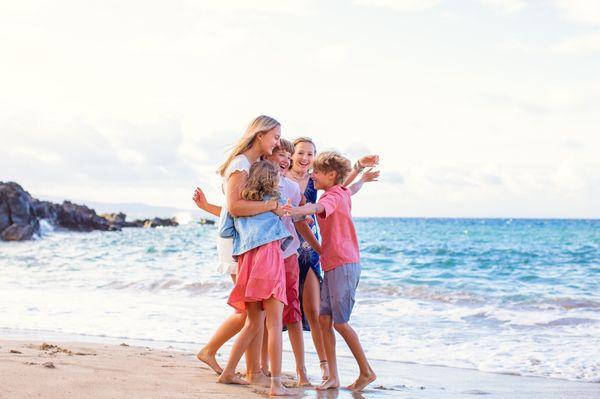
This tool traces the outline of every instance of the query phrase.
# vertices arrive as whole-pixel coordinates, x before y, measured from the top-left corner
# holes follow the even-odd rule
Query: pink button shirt
[[[324,208],[324,212],[317,214],[317,220],[320,228],[322,240],[322,248],[321,263],[324,271],[329,271],[339,266],[350,263],[358,263],[360,259],[358,241],[351,215],[351,191],[345,187],[339,185],[335,185],[324,193],[318,201]]]

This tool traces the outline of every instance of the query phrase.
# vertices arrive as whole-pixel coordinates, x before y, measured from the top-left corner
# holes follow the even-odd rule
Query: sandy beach
[[[2,388],[0,397],[9,399],[42,397],[47,399],[70,398],[79,398],[83,397],[97,399],[126,397],[130,399],[145,398],[195,398],[208,397],[231,398],[259,398],[266,390],[259,387],[245,387],[219,384],[215,383],[215,374],[196,360],[192,354],[129,345],[124,343],[120,345],[110,345],[83,343],[56,343],[17,341],[0,341],[0,384]]]
[[[24,340],[0,340],[0,398],[5,399],[42,397],[46,399],[75,398],[101,399],[126,397],[130,399],[173,398],[203,398],[207,397],[252,399],[268,397],[266,388],[255,386],[237,386],[216,384],[214,373],[196,360],[193,352],[132,345],[126,343],[118,344]],[[550,379],[488,373],[469,370],[394,362],[373,362],[382,378],[360,393],[343,390],[320,392],[313,389],[294,389],[295,397],[336,399],[391,398],[463,398],[483,396],[487,398],[526,398],[531,399],[560,398],[596,399],[600,394],[600,384],[582,383]],[[342,378],[353,373],[351,359],[342,359]],[[293,383],[288,373],[287,384]]]

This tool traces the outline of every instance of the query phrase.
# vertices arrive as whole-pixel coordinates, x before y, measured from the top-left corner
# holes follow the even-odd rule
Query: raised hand
[[[378,170],[374,170],[372,166],[371,168],[367,169],[362,175],[360,180],[365,183],[367,182],[378,181],[379,175],[380,177],[380,171]]]
[[[366,155],[360,158],[359,160],[360,166],[365,167],[372,167],[376,166],[379,162],[379,155],[373,154],[371,155]]]
[[[202,190],[198,187],[196,187],[192,198],[196,205],[201,209],[206,210],[208,205],[208,202]]]

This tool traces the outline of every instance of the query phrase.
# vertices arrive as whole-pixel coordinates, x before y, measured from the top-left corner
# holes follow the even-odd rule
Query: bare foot
[[[217,379],[217,383],[229,384],[248,385],[249,385],[249,382],[248,382],[234,374],[233,375],[229,375],[221,374]]]
[[[268,387],[271,385],[271,381],[269,377],[268,377],[261,371],[262,372],[254,373],[247,373],[247,378],[250,384],[254,385],[258,385],[266,387]]]
[[[323,360],[321,361],[320,362],[320,366],[322,373],[322,380],[325,381],[329,379],[329,369],[327,360]]]
[[[308,387],[312,386],[309,379],[305,369],[304,367],[301,369],[297,370],[298,382],[297,380],[296,386],[299,387]]]
[[[270,390],[269,392],[270,396],[288,396],[295,395],[295,393],[294,392],[289,390],[283,385],[281,381],[281,377],[271,377],[270,384]]]
[[[362,391],[365,387],[371,383],[376,380],[376,375],[371,369],[368,375],[359,375],[359,376],[354,383],[348,386],[347,388],[354,391]]]
[[[334,377],[330,377],[315,389],[320,390],[336,389],[340,386],[338,378]]]
[[[219,375],[222,374],[223,370],[219,365],[216,360],[215,354],[211,354],[205,347],[199,351],[197,355],[197,359],[205,363]]]

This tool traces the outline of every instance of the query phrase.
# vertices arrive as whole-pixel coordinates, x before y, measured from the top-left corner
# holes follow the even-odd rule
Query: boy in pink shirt
[[[292,216],[316,214],[322,237],[322,248],[321,263],[325,274],[321,292],[320,323],[329,364],[330,376],[318,389],[322,390],[339,388],[340,384],[337,366],[334,329],[341,335],[353,354],[358,364],[360,371],[359,377],[347,388],[359,391],[375,380],[376,376],[369,364],[357,334],[348,322],[355,302],[355,293],[360,277],[360,257],[357,237],[351,215],[351,190],[343,186],[342,183],[351,170],[350,161],[336,152],[323,152],[315,159],[312,176],[316,189],[326,190],[316,204],[309,204],[295,208],[288,205],[284,207]]]

